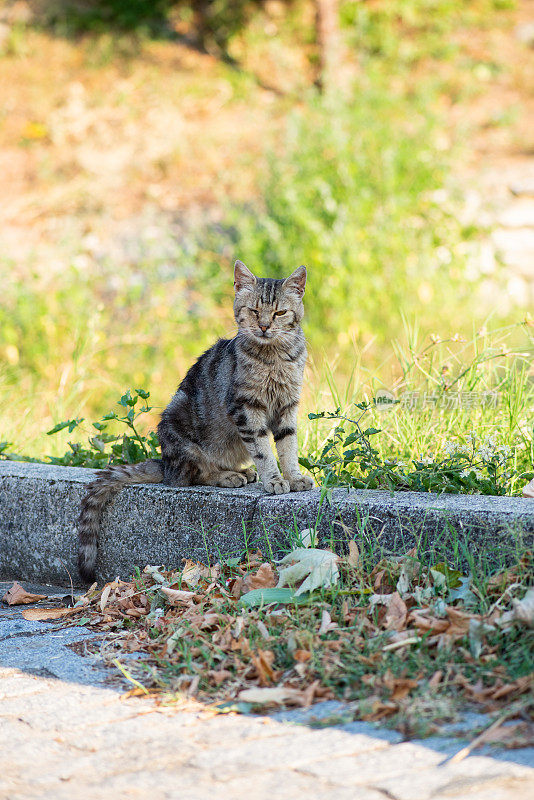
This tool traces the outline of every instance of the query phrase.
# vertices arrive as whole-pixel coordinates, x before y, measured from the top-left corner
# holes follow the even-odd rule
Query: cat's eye
[[[274,312],[274,316],[281,316],[286,314],[288,312],[285,310],[282,310]]]
[[[257,317],[259,313],[258,309],[250,308],[248,310],[255,314]]]

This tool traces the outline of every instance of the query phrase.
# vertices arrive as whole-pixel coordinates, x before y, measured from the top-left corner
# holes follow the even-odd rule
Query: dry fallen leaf
[[[450,622],[450,626],[446,631],[448,635],[456,637],[462,637],[469,633],[470,621],[475,615],[463,612],[452,606],[447,606],[446,610],[447,616]]]
[[[198,627],[202,630],[208,630],[217,627],[220,622],[220,618],[218,613],[207,613],[202,616],[202,621]]]
[[[274,657],[274,653],[269,650],[258,650],[257,654],[253,654],[251,659],[257,671],[261,686],[271,683],[276,679],[277,675],[276,671],[273,669]]]
[[[25,609],[21,611],[21,613],[24,619],[34,621],[42,621],[61,618],[79,612],[79,608],[70,607],[68,608],[41,608]]]
[[[393,630],[402,631],[406,626],[406,621],[408,612],[406,604],[402,599],[397,591],[388,596],[389,600],[387,604],[387,610],[385,618],[385,628],[388,630]]]
[[[270,588],[275,587],[277,582],[275,574],[270,564],[268,563],[262,563],[255,574],[246,576],[245,583],[249,590],[253,590],[263,588]]]
[[[525,692],[531,692],[533,687],[533,681],[532,673],[528,675],[522,676],[514,681],[514,682],[498,686],[493,688],[491,696],[493,700],[508,696],[511,694],[521,694]]]
[[[534,479],[532,479],[529,483],[524,486],[522,490],[523,497],[527,498],[534,499]]]
[[[186,561],[181,574],[181,582],[193,587],[198,586],[202,577],[202,574],[200,565],[194,562]]]
[[[495,626],[486,623],[480,619],[472,618],[469,622],[469,644],[471,655],[477,660],[480,656],[484,646],[486,634],[495,631]]]
[[[534,725],[526,721],[514,721],[501,726],[490,731],[484,737],[484,743],[497,743],[508,748],[517,748],[530,747],[534,746]]]
[[[369,598],[370,613],[376,605],[382,605],[386,607],[386,613],[383,620],[383,623],[386,629],[399,631],[403,630],[406,626],[408,611],[406,604],[402,599],[397,591],[387,594],[373,594]],[[380,616],[380,624],[383,624]]]
[[[305,580],[295,592],[296,596],[320,587],[327,588],[338,582],[339,572],[337,564],[339,558],[329,550],[299,548],[288,554],[280,563],[282,567],[279,571],[279,580],[276,588],[294,585],[304,578]]]
[[[30,618],[59,620],[63,614],[66,624],[89,613],[91,626],[113,631],[114,644],[124,652],[136,652],[154,669],[171,667],[177,690],[185,696],[197,694],[217,700],[239,700],[258,704],[258,709],[308,705],[315,700],[333,698],[333,692],[315,679],[319,667],[334,678],[346,670],[351,657],[370,672],[361,678],[359,710],[365,719],[380,719],[413,707],[417,716],[421,697],[414,697],[418,683],[425,691],[424,708],[452,682],[460,693],[489,713],[499,711],[530,690],[530,677],[515,680],[498,658],[507,637],[501,636],[497,642],[483,638],[490,624],[500,625],[506,615],[508,627],[530,624],[534,615],[524,579],[529,570],[530,560],[506,571],[491,590],[492,615],[469,614],[463,603],[447,606],[443,599],[436,600],[429,573],[415,560],[415,550],[400,559],[382,560],[370,571],[357,557],[356,545],[348,543],[358,535],[352,531],[345,541],[353,564],[325,550],[299,548],[279,565],[264,559],[260,552],[249,554],[245,562],[216,565],[217,578],[201,565],[186,561],[181,571],[149,566],[143,584],[117,581],[87,593],[74,609],[25,609]],[[271,592],[294,596],[296,588],[303,592],[319,578],[319,587],[333,583],[340,562],[353,582],[362,580],[366,603],[346,592],[334,614],[326,593],[315,603],[305,595],[300,604],[266,612],[265,616],[251,605],[244,608],[237,602],[245,586],[262,594]],[[396,651],[401,658],[426,637],[428,662],[417,668],[412,658],[405,658],[406,673],[381,675],[388,651]],[[470,666],[469,679],[449,671],[449,658],[455,668],[455,642],[470,632],[471,655],[462,642],[461,660]],[[179,650],[185,639],[191,652],[190,665],[186,673]],[[212,670],[201,671],[207,646],[215,657]],[[272,588],[278,571],[294,588]],[[168,601],[165,614],[150,613],[162,596]],[[360,654],[363,643],[373,640],[371,658]],[[524,741],[519,731],[510,741]],[[369,598],[368,587],[374,585],[376,594]],[[477,665],[472,656],[473,650],[481,662]],[[440,656],[447,656],[447,671]],[[123,619],[131,620],[122,628]]]
[[[240,636],[242,632],[245,622],[244,616],[237,617],[237,619],[235,624],[232,629],[232,636],[237,640]]]
[[[375,605],[388,605],[391,594],[374,594],[369,596],[369,602],[370,610],[372,610]]]
[[[355,541],[351,539],[348,544],[349,553],[345,560],[351,567],[356,568],[359,562],[359,550],[357,545]]]
[[[155,582],[163,584],[166,581],[165,576],[162,575],[160,570],[164,568],[157,565],[148,565],[144,568],[143,573],[151,576]]]
[[[126,615],[135,618],[139,618],[147,615],[147,609],[131,608],[126,610]]]
[[[485,688],[480,678],[475,684],[470,684],[467,678],[460,673],[456,678],[457,681],[476,703],[487,704],[489,700],[498,700],[512,696],[517,696],[523,693],[532,691],[533,680],[532,675],[523,676],[510,683],[505,683],[499,678],[496,684]]]
[[[33,594],[26,591],[16,580],[3,597],[2,600],[9,605],[31,604],[47,598],[47,595]]]
[[[103,612],[108,601],[112,588],[112,583],[108,583],[104,588],[102,592],[99,605],[102,612]]]
[[[219,577],[220,572],[220,568],[218,564],[211,567],[205,565],[188,559],[184,559],[184,565],[181,574],[181,582],[185,583],[194,588],[199,585],[202,579],[215,580]]]
[[[361,719],[367,721],[377,721],[393,714],[398,710],[398,705],[394,702],[384,702],[377,698],[372,701],[371,712],[363,712],[361,715]]]
[[[405,678],[400,678],[392,676],[391,673],[387,673],[384,678],[384,685],[391,691],[391,695],[390,699],[392,702],[396,702],[405,698],[410,692],[414,688],[418,687],[418,681],[416,680]]]
[[[412,611],[408,618],[408,624],[413,625],[417,628],[419,632],[427,632],[431,634],[437,634],[444,633],[450,626],[448,619],[441,619],[426,615],[420,610],[418,611]]]
[[[310,651],[302,649],[298,649],[293,652],[293,657],[296,662],[304,663],[310,660],[312,655]]]
[[[534,627],[534,588],[530,588],[526,593],[522,600],[513,599],[513,615],[515,619],[526,624],[530,627]]]
[[[279,705],[288,702],[300,700],[303,693],[299,690],[282,687],[269,687],[265,688],[254,688],[242,690],[238,696],[238,701],[249,702],[254,704],[269,705]]]
[[[396,586],[397,591],[402,595],[408,592],[411,587],[412,581],[420,573],[420,562],[409,554],[401,560],[401,572],[398,580]]]
[[[321,624],[317,634],[325,634],[329,631],[334,629],[338,627],[337,623],[333,623],[330,614],[326,609],[322,611],[322,615]]]
[[[179,625],[174,631],[166,640],[166,651],[168,655],[171,655],[174,651],[179,642],[182,638],[184,634],[184,629]]]
[[[245,581],[243,577],[239,576],[231,580],[228,586],[231,594],[235,599],[239,599],[240,596],[248,591],[247,587],[245,585]]]
[[[161,587],[161,592],[167,596],[170,606],[179,603],[187,603],[191,601],[196,592],[184,590],[173,589],[166,587]]]
[[[315,532],[311,529],[304,529],[300,534],[300,539],[303,547],[308,548],[312,547],[315,542],[315,537],[316,539]]]
[[[230,671],[223,669],[219,670],[210,670],[208,674],[212,682],[217,686],[224,682],[232,677],[232,673]]]

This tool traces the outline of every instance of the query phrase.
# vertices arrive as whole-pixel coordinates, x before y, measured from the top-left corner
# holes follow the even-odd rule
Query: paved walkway
[[[329,716],[342,707],[339,703],[322,703],[307,711],[284,712],[271,716],[214,715],[198,702],[186,708],[158,707],[150,699],[122,699],[123,686],[107,684],[110,674],[94,656],[81,656],[71,645],[94,636],[86,629],[57,630],[53,625],[23,620],[17,609],[0,607],[0,800],[58,800],[136,798],[184,800],[300,800],[425,800],[432,798],[468,800],[530,800],[534,793],[533,750],[483,752],[456,764],[439,765],[445,757],[458,751],[464,743],[456,737],[403,742],[399,733],[367,723],[356,722],[336,727],[312,729],[305,724],[313,717]]]

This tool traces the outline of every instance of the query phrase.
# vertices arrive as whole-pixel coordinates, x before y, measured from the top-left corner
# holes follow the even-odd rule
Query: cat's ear
[[[250,270],[246,267],[244,263],[239,260],[236,260],[234,268],[234,288],[236,293],[242,289],[252,289],[256,283],[256,278]]]
[[[301,298],[304,294],[307,276],[306,267],[302,265],[295,270],[288,278],[286,278],[283,284],[283,288],[291,292],[296,294]]]

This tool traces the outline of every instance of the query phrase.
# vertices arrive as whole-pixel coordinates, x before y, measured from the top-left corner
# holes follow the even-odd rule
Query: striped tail
[[[161,460],[150,460],[145,462],[133,465],[116,465],[101,471],[96,479],[88,485],[88,489],[82,501],[80,515],[78,521],[79,540],[78,559],[78,567],[81,578],[87,583],[93,582],[95,578],[98,546],[98,537],[101,517],[104,506],[111,497],[123,487],[131,484],[158,483],[163,482],[163,470]]]

